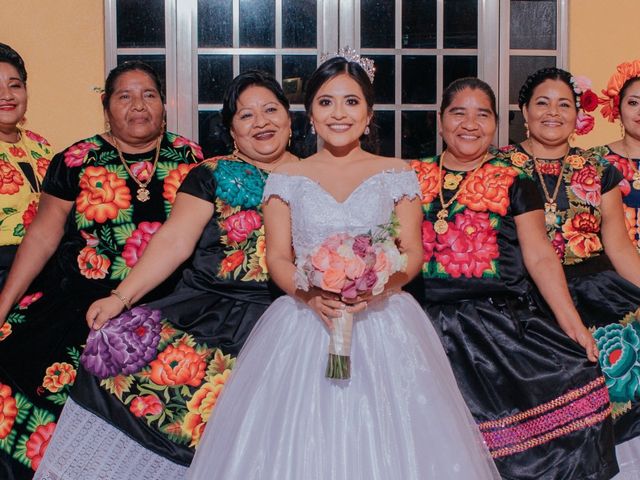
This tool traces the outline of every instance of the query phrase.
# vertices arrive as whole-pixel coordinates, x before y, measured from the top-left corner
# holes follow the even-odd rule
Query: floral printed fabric
[[[20,140],[14,144],[0,141],[0,245],[16,245],[20,243],[37,212],[39,196],[37,188],[24,173],[24,169],[29,169],[33,175],[32,180],[41,183],[49,166],[53,152],[47,140],[35,133],[28,130],[20,130]]]

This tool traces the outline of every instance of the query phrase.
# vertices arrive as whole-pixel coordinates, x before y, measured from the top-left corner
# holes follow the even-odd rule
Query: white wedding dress
[[[461,395],[438,337],[420,306],[407,293],[398,293],[355,316],[351,357],[351,379],[338,381],[325,378],[329,338],[328,331],[319,317],[305,304],[287,295],[275,301],[259,321],[242,350],[232,374],[213,412],[187,475],[188,479],[297,480],[467,480],[500,478]],[[331,234],[343,232],[353,234],[365,233],[389,221],[395,202],[402,198],[419,196],[420,189],[414,172],[384,172],[373,175],[360,184],[344,202],[338,202],[317,183],[306,177],[270,174],[263,197],[277,196],[290,205],[294,248],[299,259]]]

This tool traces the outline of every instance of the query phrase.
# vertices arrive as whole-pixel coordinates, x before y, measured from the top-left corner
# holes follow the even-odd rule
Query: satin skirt
[[[373,305],[355,317],[351,355],[351,379],[332,380],[325,378],[329,339],[328,331],[317,315],[307,306],[287,296],[276,300],[259,321],[239,355],[236,365],[212,414],[187,476],[191,479],[296,480],[356,480],[491,479],[499,476],[461,395],[437,335],[422,310],[409,294],[401,293]]]

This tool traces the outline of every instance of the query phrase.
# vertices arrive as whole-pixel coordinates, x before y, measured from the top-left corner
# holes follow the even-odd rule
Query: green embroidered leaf
[[[489,214],[490,224],[490,225],[494,230],[498,230],[500,228],[501,222],[501,217],[498,215],[493,214]]]
[[[492,278],[499,277],[498,267],[498,263],[496,260],[492,260],[489,268],[483,271],[482,278]]]
[[[12,456],[13,458],[24,465],[28,468],[31,468],[31,460],[27,457],[26,452],[27,454],[27,449],[26,445],[29,439],[29,435],[21,435],[16,444],[15,450]]]
[[[6,153],[2,152],[0,152],[0,160],[7,161],[8,159],[8,155]]]
[[[122,257],[116,257],[111,266],[111,271],[110,280],[122,280],[127,277],[132,268],[126,265],[126,260]]]
[[[6,452],[4,453],[10,454],[13,448],[17,434],[15,430],[12,430],[4,439],[0,440],[0,450]]]
[[[81,353],[79,349],[75,347],[67,347],[67,353],[71,359],[73,364],[75,368],[79,367]]]
[[[122,395],[129,392],[132,385],[134,381],[133,375],[126,376],[122,375],[117,375],[117,376],[108,378],[101,381],[100,384],[103,387],[110,393],[114,395],[122,402]]]
[[[13,311],[15,312],[11,312],[7,318],[7,320],[10,324],[15,325],[24,323],[26,320],[26,315]]]
[[[133,216],[133,207],[130,207],[126,209],[120,209],[117,216],[113,221],[114,224],[119,224],[128,223],[132,222]]]
[[[39,152],[32,150],[30,152],[32,158],[36,160],[41,158],[42,156]]]
[[[107,226],[108,225],[104,225],[99,228],[98,236],[100,239],[100,243],[101,247],[105,247],[113,253],[119,253],[118,246],[115,241],[113,233],[111,227]]]
[[[2,212],[6,215],[11,215],[17,213],[17,209],[10,207],[4,207],[3,209],[2,207]]]
[[[169,217],[172,209],[172,205],[169,201],[165,200],[164,200],[163,204],[164,208],[164,211],[167,218]]]
[[[457,201],[455,201],[450,210],[449,217],[451,220],[453,216],[458,213],[464,210],[465,210],[466,206],[462,204]]]
[[[161,151],[161,156],[166,159],[175,160],[173,161],[179,162],[183,161],[183,156],[180,151],[170,147],[166,148],[162,148]]]
[[[434,261],[435,265],[435,267],[431,276],[431,277],[436,278],[450,278],[450,275],[446,271],[443,265],[439,262]]]
[[[25,235],[26,231],[24,227],[24,224],[21,223],[16,225],[13,231],[13,236],[18,237],[22,237]]]
[[[68,397],[68,394],[64,392],[60,392],[55,394],[46,396],[46,399],[57,405],[61,405],[60,406],[64,405]]]
[[[56,417],[48,411],[34,406],[32,414],[29,418],[26,425],[29,432],[34,432],[38,426],[47,424],[55,421]]]
[[[166,162],[158,162],[156,169],[156,175],[158,179],[163,180],[168,176],[170,172],[178,167],[179,163],[177,162]],[[182,160],[182,156],[179,156],[178,161]]]
[[[112,228],[113,235],[118,245],[125,245],[126,241],[132,234],[135,231],[136,227],[134,223],[127,223],[129,224],[117,225]]]
[[[25,396],[18,392],[19,393],[15,393],[16,407],[18,411],[15,421],[16,423],[21,424],[25,421],[28,416],[33,405],[29,399]]]
[[[126,170],[123,165],[119,164],[109,164],[104,166],[105,169],[109,172],[114,173],[120,178],[125,180],[129,178],[129,176]]]
[[[94,222],[89,220],[82,214],[76,211],[75,214],[75,219],[76,225],[79,230],[82,229],[86,229],[93,226]]]

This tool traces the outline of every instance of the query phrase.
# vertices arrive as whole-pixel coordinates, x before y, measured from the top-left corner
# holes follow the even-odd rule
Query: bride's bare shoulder
[[[400,171],[404,171],[411,170],[411,168],[408,161],[399,158],[393,157],[374,156],[373,160],[378,164],[380,170]]]

